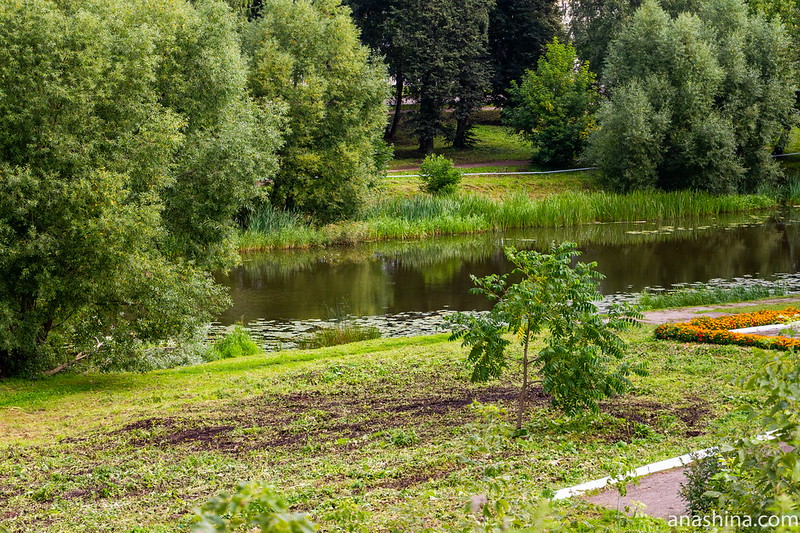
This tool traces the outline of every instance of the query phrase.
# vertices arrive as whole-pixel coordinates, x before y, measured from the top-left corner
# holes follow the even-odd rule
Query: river
[[[624,295],[650,288],[671,288],[690,283],[737,284],[782,279],[791,284],[800,270],[800,214],[795,210],[778,215],[732,215],[657,223],[652,222],[593,224],[562,228],[540,228],[415,241],[367,243],[352,247],[306,250],[286,250],[244,255],[242,266],[217,279],[229,287],[234,304],[218,319],[222,325],[244,322],[268,344],[290,345],[292,338],[319,325],[323,320],[349,315],[383,328],[389,336],[432,332],[437,328],[443,310],[485,310],[489,303],[482,297],[469,294],[470,274],[479,276],[507,272],[511,268],[503,253],[504,246],[543,250],[553,241],[576,241],[583,252],[580,261],[597,261],[597,269],[607,277],[599,286],[604,295]]]

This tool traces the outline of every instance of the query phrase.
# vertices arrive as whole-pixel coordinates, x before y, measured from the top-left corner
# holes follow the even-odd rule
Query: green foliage
[[[432,154],[425,157],[420,167],[420,176],[421,182],[420,189],[430,194],[437,195],[445,195],[454,194],[457,190],[462,178],[461,171],[453,167],[453,162],[444,156]]]
[[[270,193],[271,203],[275,208],[301,212],[313,216],[318,222],[327,222],[352,216],[358,211],[370,186],[381,176],[388,152],[381,138],[385,121],[384,101],[386,97],[385,70],[358,41],[358,32],[347,10],[336,0],[266,0],[261,3],[260,17],[248,24],[244,32],[245,47],[252,65],[249,82],[252,95],[266,106],[276,103],[286,109],[285,142],[280,152],[281,164]]]
[[[598,117],[599,128],[591,137],[588,159],[601,167],[610,185],[619,190],[655,187],[666,189],[689,188],[717,193],[756,191],[760,185],[773,183],[782,171],[765,148],[774,146],[785,129],[793,123],[794,77],[788,40],[781,26],[749,13],[741,0],[715,0],[708,2],[683,2],[683,8],[689,10],[675,17],[653,0],[649,0],[638,9],[613,42],[607,60],[604,83],[611,94],[610,100],[604,103]]]
[[[615,332],[627,328],[639,314],[621,306],[613,306],[605,319],[598,314],[594,301],[601,299],[597,285],[604,276],[595,270],[596,263],[571,262],[580,253],[573,243],[554,244],[547,254],[506,248],[506,257],[516,266],[511,275],[523,278],[518,283],[508,284],[508,275],[492,275],[482,278],[471,277],[477,287],[471,290],[497,302],[487,315],[457,313],[451,317],[453,332],[451,339],[463,339],[463,345],[471,347],[467,361],[472,370],[471,379],[478,382],[498,378],[515,358],[508,354],[509,341],[504,335],[508,333],[516,334],[522,345],[522,383],[517,414],[517,429],[521,428],[524,409],[529,387],[529,370],[535,370],[541,378],[543,391],[551,396],[553,405],[572,415],[586,409],[597,412],[599,400],[625,391],[630,385],[627,375],[644,373],[640,366],[622,362],[614,368],[613,363],[625,357],[627,346]],[[529,355],[532,339],[546,330],[543,347],[537,354]]]
[[[208,356],[208,360],[212,360],[232,358],[256,354],[263,350],[253,340],[249,333],[244,327],[237,325],[230,332],[226,334],[220,339],[215,341],[212,347],[211,352]]]
[[[604,69],[605,59],[609,45],[627,19],[641,4],[641,0],[569,0],[569,8],[571,13],[570,30],[576,48],[581,59],[588,62],[596,72],[602,75]]]
[[[627,194],[599,193],[569,193],[550,196],[541,200],[531,199],[526,195],[518,194],[499,201],[473,195],[454,195],[444,196],[418,195],[408,198],[393,198],[379,202],[363,213],[361,219],[344,224],[334,224],[316,229],[304,223],[288,224],[268,233],[246,232],[240,236],[240,247],[246,250],[319,246],[373,240],[420,238],[438,235],[473,233],[512,228],[569,226],[597,222],[613,222],[647,220],[664,220],[736,212],[745,212],[774,207],[777,203],[769,197],[752,195],[729,195],[717,196],[689,191],[663,192],[639,191]]]
[[[263,486],[258,483],[239,483],[233,494],[221,494],[211,499],[196,511],[195,519],[191,527],[192,533],[223,533],[241,531],[252,532],[255,528],[262,533],[312,533],[318,530],[303,514],[290,513],[288,503],[275,489]]]
[[[800,463],[800,375],[800,357],[796,351],[768,356],[761,368],[742,383],[747,390],[758,391],[764,399],[758,406],[749,410],[749,430],[746,436],[734,435],[721,443],[718,454],[719,472],[712,477],[711,489],[704,495],[715,500],[710,506],[711,510],[749,517],[790,516],[800,514],[800,475],[797,468]]]
[[[519,84],[512,82],[509,92],[510,107],[504,109],[504,123],[525,136],[534,144],[534,160],[549,165],[559,165],[572,162],[583,149],[590,132],[594,126],[593,114],[599,101],[599,94],[595,85],[595,76],[589,70],[589,65],[584,62],[576,66],[577,59],[575,49],[570,45],[561,44],[556,37],[548,46],[545,53],[539,60],[535,71],[527,70]]]
[[[67,356],[100,353],[107,359],[152,346],[169,337],[186,337],[220,310],[227,298],[204,269],[231,265],[235,258],[232,213],[250,192],[255,174],[269,174],[275,162],[276,130],[270,127],[275,115],[257,110],[247,101],[245,70],[228,8],[219,1],[177,2],[47,0],[33,4],[0,3],[0,209],[0,375],[30,373],[64,361]]]
[[[715,455],[711,455],[696,460],[687,468],[686,474],[687,483],[682,483],[678,494],[686,503],[689,514],[693,516],[703,516],[711,513],[716,500],[706,495],[706,493],[718,487],[714,486],[719,484],[713,479],[720,471],[720,459]]]
[[[247,229],[255,232],[264,233],[271,233],[280,231],[286,229],[301,227],[305,222],[302,216],[296,213],[285,211],[274,207],[268,203],[263,203],[253,210],[248,218],[247,225]]]
[[[415,429],[404,429],[393,430],[386,433],[386,442],[397,447],[407,447],[415,445],[420,441],[419,437]]]
[[[513,81],[520,81],[525,70],[536,64],[539,58],[545,51],[547,43],[563,33],[562,20],[558,3],[552,0],[497,0],[490,15],[489,40],[494,75],[492,81],[492,97],[499,104],[506,104],[506,91]]]
[[[414,116],[416,134],[420,144],[420,152],[431,153],[436,135],[449,134],[443,123],[443,111],[446,105],[454,103],[459,120],[466,120],[480,103],[491,81],[491,72],[488,62],[488,34],[489,14],[493,0],[404,0],[396,3],[391,14],[392,24],[391,38],[402,59],[403,75],[412,95],[420,105]]]

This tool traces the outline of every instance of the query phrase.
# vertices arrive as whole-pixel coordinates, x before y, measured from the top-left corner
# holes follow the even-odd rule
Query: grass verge
[[[603,403],[599,415],[567,418],[552,409],[540,391],[533,396],[527,419],[527,435],[513,440],[502,436],[512,422],[504,408],[513,404],[519,384],[510,377],[484,385],[469,384],[463,348],[441,336],[406,339],[381,339],[338,347],[228,359],[191,367],[142,374],[66,375],[35,381],[0,381],[0,524],[10,531],[186,531],[191,509],[240,481],[257,479],[279,487],[297,511],[307,512],[327,530],[377,531],[466,530],[474,519],[463,508],[472,495],[485,494],[511,502],[510,514],[522,517],[545,492],[617,472],[622,464],[643,464],[713,444],[716,433],[744,430],[744,418],[733,410],[754,400],[751,393],[740,390],[730,379],[750,375],[760,359],[754,350],[731,346],[689,345],[653,340],[651,328],[626,334],[638,358],[647,362],[651,375],[635,378],[633,393]],[[604,522],[620,531],[658,530],[660,522],[644,519],[631,520],[575,502],[561,502],[548,512],[566,526],[577,523],[587,531]]]

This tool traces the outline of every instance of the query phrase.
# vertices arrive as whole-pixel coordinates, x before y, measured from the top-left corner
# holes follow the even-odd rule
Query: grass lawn
[[[600,188],[595,171],[553,174],[504,176],[463,176],[460,187],[461,191],[497,200],[501,200],[517,194],[522,194],[534,199],[538,199],[561,193],[599,191]],[[420,178],[392,174],[382,181],[383,193],[386,197],[410,197],[420,194]],[[519,169],[512,167],[481,167],[474,169],[465,169],[466,173],[481,172],[513,172]]]
[[[442,138],[437,138],[435,144],[435,153],[444,155],[453,160],[456,164],[465,163],[475,163],[508,160],[517,160],[526,161],[531,159],[531,145],[521,137],[511,133],[506,127],[494,125],[477,125],[474,130],[477,140],[476,144],[472,148],[461,150],[453,148]],[[394,145],[395,156],[390,164],[390,168],[395,169],[419,165],[423,158],[417,150],[418,144],[415,139],[402,132],[398,136]]]
[[[9,531],[185,531],[193,508],[239,481],[262,480],[286,494],[295,510],[309,513],[327,531],[452,531],[471,531],[472,518],[463,505],[475,494],[508,500],[511,516],[534,514],[541,494],[602,476],[629,465],[640,465],[711,445],[721,433],[744,430],[744,420],[734,409],[754,399],[730,381],[751,374],[759,359],[753,350],[733,346],[689,345],[653,340],[650,327],[628,333],[636,358],[646,361],[651,375],[636,378],[632,394],[605,402],[599,415],[567,418],[551,408],[541,391],[535,394],[527,418],[527,437],[507,438],[517,383],[510,377],[484,385],[469,384],[463,349],[443,336],[376,340],[337,347],[254,356],[146,374],[65,375],[33,381],[11,380],[0,382],[0,525]],[[599,524],[627,531],[659,530],[658,522],[647,519],[629,520],[578,501],[555,503],[548,514],[574,530],[592,531]]]

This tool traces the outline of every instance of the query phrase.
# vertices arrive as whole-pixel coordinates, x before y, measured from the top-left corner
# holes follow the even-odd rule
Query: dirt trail
[[[619,510],[630,515],[634,513],[644,513],[650,516],[667,520],[671,517],[684,515],[686,511],[686,503],[677,495],[681,483],[685,483],[684,468],[678,468],[660,472],[641,478],[639,484],[630,483],[627,487],[627,494],[621,497],[616,489],[607,489],[597,495],[585,498],[591,503]]]

